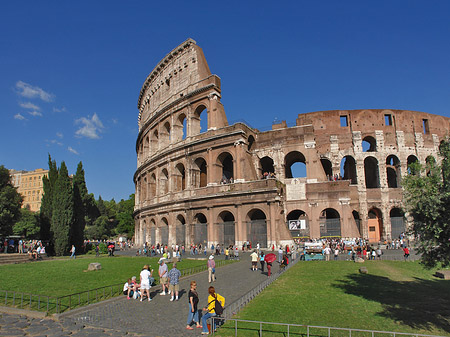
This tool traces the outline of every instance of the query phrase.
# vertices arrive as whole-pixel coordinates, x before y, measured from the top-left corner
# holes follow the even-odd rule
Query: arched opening
[[[220,154],[218,158],[218,165],[222,168],[221,177],[222,175],[221,182],[222,183],[228,183],[232,182],[234,178],[233,165],[233,158],[230,153],[225,152],[225,153]]]
[[[254,141],[255,143],[255,139],[251,134],[248,138],[248,151],[251,151],[253,147]]]
[[[171,135],[171,127],[169,122],[165,122],[167,123],[164,123],[161,134],[161,145],[164,147],[170,145]]]
[[[149,193],[149,197],[152,198],[156,196],[156,176],[153,172],[150,177]]]
[[[175,191],[181,191],[185,190],[185,169],[183,164],[182,163],[178,163],[175,168],[174,181],[174,182]]]
[[[370,189],[371,188],[379,188],[380,186],[379,181],[379,177],[378,162],[376,158],[372,157],[368,157],[364,160],[364,164],[365,178],[366,188]]]
[[[414,175],[419,174],[419,168],[416,163],[419,163],[417,156],[411,155],[407,157],[407,170],[408,174],[410,174]]]
[[[386,162],[386,171],[388,187],[391,188],[396,188],[400,187],[400,167],[401,167],[399,159],[394,155],[391,155],[387,157]]]
[[[305,212],[301,210],[292,210],[287,216],[287,225],[290,232],[293,238],[301,238],[310,237],[309,221],[307,216]]]
[[[186,224],[185,219],[183,215],[179,214],[176,219],[176,243],[179,245],[185,245],[185,237],[186,233],[185,224]]]
[[[303,154],[297,151],[293,151],[286,155],[285,160],[285,177],[288,178],[298,178],[307,177],[306,164],[306,160]]]
[[[259,243],[261,248],[267,248],[267,227],[266,216],[262,210],[256,209],[252,209],[247,215],[247,240],[251,242],[252,246],[256,246],[257,243]]]
[[[363,138],[362,142],[362,146],[363,152],[376,152],[377,150],[376,141],[374,137],[370,136],[367,136]]]
[[[207,186],[207,168],[206,161],[202,158],[197,158],[194,163],[193,172],[193,186],[196,188],[203,187]]]
[[[148,182],[147,178],[147,174],[146,173],[143,179],[143,183],[141,193],[141,199],[143,202],[147,201],[148,197],[147,192]]]
[[[159,227],[160,232],[161,242],[162,245],[169,244],[169,224],[167,218],[163,217],[161,220],[160,229]]]
[[[430,176],[434,170],[436,166],[436,159],[432,156],[431,155],[426,158],[426,172],[427,176]]]
[[[208,231],[207,220],[206,216],[202,213],[197,213],[194,218],[194,222],[191,226],[191,228],[192,242],[197,245],[200,244],[203,246],[207,244],[208,236]]]
[[[340,173],[344,180],[351,180],[351,184],[357,185],[357,175],[356,164],[355,159],[351,156],[346,156],[341,160],[340,169]]]
[[[235,217],[230,211],[224,211],[219,214],[218,218],[217,229],[218,239],[219,243],[223,244],[224,247],[235,244]]]
[[[332,165],[331,161],[325,158],[321,158],[323,159],[320,159],[322,166],[323,169],[326,176],[327,176],[327,180],[332,180],[333,176],[332,169]]]
[[[167,194],[169,191],[169,177],[167,169],[165,169],[165,168],[161,170],[160,183],[160,194]]]
[[[361,226],[361,221],[360,217],[359,212],[355,211],[352,211],[353,218],[355,222],[357,228],[359,232],[359,236],[361,237],[363,236],[363,232]]]
[[[341,230],[340,215],[338,211],[332,208],[327,208],[322,211],[319,218],[320,230],[320,237],[341,237]]]
[[[144,162],[146,158],[150,156],[150,139],[148,135],[145,137],[144,144],[144,148],[143,153],[144,151],[144,156],[143,160]]]
[[[181,113],[177,118],[173,125],[172,136],[175,142],[177,142],[185,139],[187,135],[187,120],[186,115],[185,113]]]
[[[380,210],[376,208],[372,208],[368,213],[368,224],[369,242],[376,243],[380,241],[383,232],[382,219],[381,212]]]
[[[398,208],[392,208],[390,212],[391,230],[391,239],[395,239],[400,238],[400,234],[404,233],[406,230],[404,213],[402,209]]]
[[[157,241],[156,240],[156,223],[154,219],[151,219],[150,224],[150,245],[156,245]]]
[[[274,163],[273,159],[267,156],[260,159],[261,172],[262,171],[261,177],[264,179],[268,178],[273,177],[274,171]]]
[[[191,135],[194,135],[202,133],[207,131],[208,129],[208,113],[207,108],[203,105],[201,105],[196,108],[191,123],[192,131]]]
[[[156,153],[158,151],[159,147],[159,135],[158,130],[154,130],[154,133],[153,131],[150,143],[151,141],[150,147],[151,145],[151,151],[152,153]]]

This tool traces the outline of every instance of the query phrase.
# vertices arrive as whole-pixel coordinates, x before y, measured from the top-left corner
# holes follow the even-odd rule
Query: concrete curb
[[[49,316],[47,316],[46,312],[42,312],[29,310],[10,307],[8,307],[0,306],[0,313],[13,314],[26,316],[28,317],[42,319],[49,318]]]

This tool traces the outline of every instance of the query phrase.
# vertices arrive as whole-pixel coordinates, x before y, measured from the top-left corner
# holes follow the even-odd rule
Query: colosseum
[[[134,178],[136,188],[135,219],[135,241],[138,246],[146,242],[153,244],[242,244],[249,241],[262,247],[289,244],[297,238],[342,237],[363,237],[375,242],[397,238],[407,225],[402,202],[402,177],[410,174],[409,165],[413,162],[439,161],[438,146],[449,130],[449,118],[422,112],[382,109],[340,110],[311,112],[297,115],[294,126],[289,127],[285,121],[272,125],[272,130],[260,131],[240,122],[229,125],[221,99],[221,83],[219,77],[211,73],[202,50],[193,39],[188,39],[165,56],[147,77],[139,94],[138,105],[137,169]]]

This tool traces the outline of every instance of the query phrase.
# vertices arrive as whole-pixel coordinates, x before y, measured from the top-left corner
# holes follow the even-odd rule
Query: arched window
[[[345,156],[341,161],[340,169],[341,177],[345,180],[351,180],[351,184],[357,185],[357,175],[356,164],[355,159],[351,156]]]
[[[174,181],[174,185],[175,191],[180,191],[185,190],[185,182],[186,184],[185,177],[185,169],[183,164],[182,163],[178,163],[175,168]]]
[[[392,208],[390,212],[391,230],[391,237],[392,239],[396,239],[400,237],[400,234],[404,233],[406,230],[404,215],[404,213],[402,209],[398,208]]]
[[[164,124],[162,129],[160,139],[161,137],[161,146],[163,147],[168,147],[166,146],[170,145],[171,137],[171,127],[169,122],[164,123]]]
[[[228,152],[224,152],[218,156],[218,165],[221,166],[222,170],[222,175],[221,182],[229,183],[230,182],[234,179],[233,158]]]
[[[379,181],[379,177],[378,162],[376,158],[372,157],[368,157],[364,160],[365,180],[366,184],[366,188],[379,188],[380,186]]]
[[[196,109],[193,116],[191,124],[191,135],[196,135],[207,131],[208,129],[208,112],[206,106],[202,105],[201,105],[196,108]]]
[[[255,141],[255,139],[251,134],[248,138],[248,151],[251,151],[254,143]]]
[[[247,215],[247,231],[248,235],[247,240],[251,242],[254,247],[259,243],[261,248],[267,248],[267,229],[266,216],[262,210],[256,209],[252,209]]]
[[[332,170],[332,165],[331,161],[325,158],[321,158],[323,159],[320,159],[322,166],[323,169],[325,174],[329,179],[329,180],[331,179],[333,175]]]
[[[207,220],[206,216],[202,213],[197,213],[194,218],[194,222],[191,226],[191,234],[193,239],[193,243],[199,245],[197,244],[202,244],[203,246],[208,243],[207,242],[208,235],[207,233],[208,231]]]
[[[169,244],[169,224],[167,218],[163,217],[161,220],[161,224],[159,229],[160,231],[161,243],[162,245]]]
[[[269,178],[271,177],[271,173],[274,173],[274,163],[273,159],[267,156],[260,159],[261,172],[262,171],[261,177],[264,178]]]
[[[426,172],[427,176],[430,176],[433,170],[435,169],[436,165],[436,159],[432,156],[431,155],[426,158]]]
[[[183,215],[179,214],[176,219],[176,243],[179,245],[184,245],[185,243],[185,237],[186,233],[185,224],[186,224],[185,219]]]
[[[150,157],[150,139],[148,135],[145,137],[144,144],[144,151],[143,149],[144,155],[144,159],[142,160],[146,161],[145,160],[149,155]]]
[[[361,221],[360,216],[358,212],[354,210],[352,213],[354,220],[359,232],[359,236],[362,237],[363,233],[361,226]]]
[[[296,178],[305,177],[307,176],[306,165],[306,160],[303,154],[297,151],[293,151],[293,152],[288,153],[285,158],[285,177],[288,178]]]
[[[407,168],[408,174],[410,174],[415,175],[419,173],[419,167],[414,163],[419,163],[417,156],[411,155],[407,157]]]
[[[338,211],[332,208],[327,208],[322,211],[319,218],[320,230],[320,237],[341,237],[341,232],[340,215]]]
[[[400,170],[401,164],[400,166],[400,161],[395,155],[391,155],[387,157],[386,162],[386,170],[388,187],[391,188],[396,188],[400,187]]]
[[[152,133],[151,144],[151,152],[154,153],[158,151],[159,147],[159,134],[158,130],[154,130],[153,135]]]
[[[151,198],[156,196],[156,177],[155,173],[152,173],[150,177],[149,188],[149,197]]]
[[[207,186],[207,168],[206,161],[202,158],[197,158],[194,163],[193,172],[193,186],[196,188],[203,187]]]
[[[219,214],[217,226],[218,242],[226,247],[230,245],[235,245],[235,217],[230,211],[224,211]]]
[[[169,177],[167,169],[163,168],[165,169],[162,169],[160,179],[160,194],[167,194],[169,191]]]
[[[308,218],[306,214],[303,210],[292,210],[287,216],[287,226],[290,231],[293,238],[298,237],[309,237],[310,235],[309,226],[309,222]]]
[[[363,152],[376,152],[377,150],[376,141],[374,137],[370,136],[367,136],[363,138],[362,142],[362,146]]]
[[[185,113],[181,113],[177,118],[173,126],[172,135],[173,138],[175,142],[177,142],[185,139],[187,135],[187,120],[186,115]]]

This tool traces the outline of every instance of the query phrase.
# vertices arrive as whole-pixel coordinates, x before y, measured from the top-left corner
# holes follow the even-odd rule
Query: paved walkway
[[[207,271],[191,276],[186,277],[180,280],[180,294],[179,301],[170,302],[170,296],[160,296],[160,287],[152,287],[151,292],[152,301],[127,300],[124,296],[98,304],[62,314],[59,321],[7,314],[0,314],[0,336],[122,336],[126,335],[133,336],[201,336],[201,329],[185,330],[188,311],[188,300],[187,293],[190,287],[190,281],[195,279],[200,299],[199,308],[207,305],[208,288],[211,284],[216,288],[216,292],[225,297],[226,301],[225,305],[234,302],[268,277],[260,271],[251,271],[251,264],[249,254],[241,254],[241,261],[230,264],[216,269],[217,280],[212,284],[208,283],[208,275]],[[275,264],[272,271],[277,271],[279,267]]]

